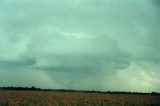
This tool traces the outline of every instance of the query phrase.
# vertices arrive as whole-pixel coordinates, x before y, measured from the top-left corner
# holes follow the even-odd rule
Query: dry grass
[[[105,94],[91,93],[87,93],[69,92],[56,92],[38,91],[21,91],[5,90],[1,90],[0,93],[0,106],[160,106],[160,96],[154,96],[136,95],[118,94]]]

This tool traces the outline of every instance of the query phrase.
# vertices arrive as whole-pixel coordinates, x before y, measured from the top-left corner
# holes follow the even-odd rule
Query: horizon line
[[[108,90],[104,91],[100,90],[85,90],[71,89],[62,89],[64,88],[60,89],[46,88],[41,88],[33,86],[28,87],[26,86],[27,87],[17,86],[2,86],[4,87],[0,86],[0,90],[23,90],[38,91],[56,91],[63,92],[61,91],[66,92],[79,92],[94,93],[99,93],[114,94],[158,94],[160,97],[160,92],[151,91],[149,92],[145,92],[131,91],[118,91],[116,90],[112,91]]]

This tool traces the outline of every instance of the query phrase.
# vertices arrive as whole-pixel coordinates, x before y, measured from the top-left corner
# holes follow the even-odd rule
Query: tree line
[[[160,93],[158,92],[152,92],[148,93],[140,92],[132,92],[118,91],[103,91],[89,90],[79,90],[65,89],[47,89],[37,88],[33,86],[31,87],[17,87],[12,86],[8,87],[0,87],[0,90],[17,90],[32,91],[47,91],[62,92],[76,92],[91,93],[96,93],[111,94],[124,94],[139,95],[147,95],[156,96],[160,96]]]

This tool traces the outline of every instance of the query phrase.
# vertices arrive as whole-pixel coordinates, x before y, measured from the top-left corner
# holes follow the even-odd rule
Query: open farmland
[[[0,90],[0,106],[160,106],[160,96],[139,95],[120,94],[114,94],[96,93],[92,93],[74,92],[62,92],[44,91],[27,91],[9,90]]]

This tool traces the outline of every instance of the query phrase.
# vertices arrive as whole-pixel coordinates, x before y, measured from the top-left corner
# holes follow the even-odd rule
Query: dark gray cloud
[[[87,0],[61,0],[57,1],[45,0],[26,0],[22,1],[18,0],[1,0],[0,3],[0,49],[0,82],[5,82],[0,85],[8,86],[6,85],[27,86],[34,85],[39,87],[54,88],[86,89],[109,90],[120,90],[147,91],[149,88],[159,92],[160,79],[159,78],[160,54],[159,19],[159,5],[158,0],[113,0],[103,0],[99,1]]]
[[[36,63],[37,62],[33,59],[29,59],[25,60],[0,60],[0,68],[1,70],[10,69],[8,70],[15,69],[24,68],[28,68]]]

